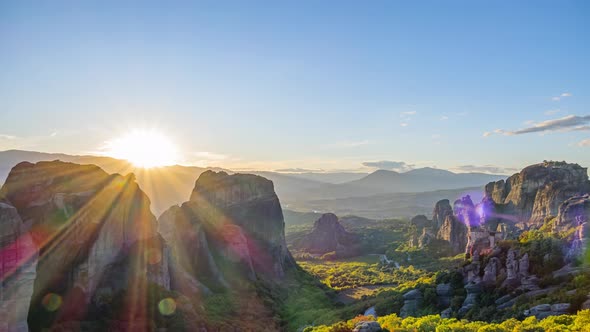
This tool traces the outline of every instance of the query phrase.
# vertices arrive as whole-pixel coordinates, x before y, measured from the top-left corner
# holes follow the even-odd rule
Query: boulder
[[[400,316],[402,317],[415,316],[420,308],[422,304],[423,297],[421,292],[417,289],[413,289],[403,295],[404,300],[404,304],[400,311]]]
[[[452,314],[452,309],[450,308],[448,308],[444,310],[440,313],[441,318],[451,318]]]
[[[355,328],[354,326],[353,332],[378,332],[382,331],[382,329],[379,323],[374,321],[366,321],[364,322],[360,322],[356,323]]]

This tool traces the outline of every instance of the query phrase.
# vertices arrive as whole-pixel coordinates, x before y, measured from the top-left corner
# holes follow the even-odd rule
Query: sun
[[[127,160],[137,167],[149,168],[173,165],[177,163],[178,153],[176,145],[165,135],[155,130],[146,130],[136,129],[122,136],[106,142],[105,150],[105,154],[114,158],[123,159]]]

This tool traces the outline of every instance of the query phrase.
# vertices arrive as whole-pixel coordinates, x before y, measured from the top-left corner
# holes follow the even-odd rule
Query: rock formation
[[[293,259],[287,249],[284,234],[284,223],[280,203],[274,191],[272,182],[260,176],[240,174],[229,175],[224,172],[207,171],[200,176],[196,183],[190,200],[179,207],[175,206],[166,211],[159,219],[159,228],[183,268],[200,283],[211,289],[226,288],[244,283],[243,277],[253,282],[257,277],[278,278],[282,277],[287,269],[295,264]]]
[[[557,215],[559,206],[567,199],[573,196],[585,194],[590,192],[590,182],[588,178],[587,169],[575,164],[570,164],[563,162],[545,162],[524,168],[522,171],[510,177],[505,181],[492,182],[485,186],[485,196],[494,202],[496,210],[489,212],[490,216],[510,215],[514,222],[526,225],[539,225],[548,217]]]
[[[527,310],[525,310],[524,315],[527,316],[534,316],[540,320],[546,318],[550,316],[556,316],[561,315],[568,314],[571,305],[568,303],[558,303],[553,305],[549,304],[541,304],[533,307]]]
[[[400,316],[402,317],[415,316],[422,304],[423,298],[421,291],[417,289],[413,289],[402,295],[404,299],[404,304],[400,310]]]
[[[347,232],[339,222],[338,217],[331,213],[325,213],[314,224],[312,231],[297,243],[295,245],[299,248],[310,253],[323,254],[330,252],[336,252],[337,256],[342,257],[352,255],[358,252],[359,237],[355,234]]]
[[[433,221],[435,229],[440,229],[445,221],[449,216],[453,216],[453,210],[448,199],[439,200],[435,205],[433,212]]]
[[[28,331],[27,318],[35,281],[38,253],[26,226],[22,221],[16,209],[7,203],[0,202],[0,319],[0,331]]]
[[[452,297],[453,295],[453,289],[450,283],[441,283],[443,284],[438,284],[436,287],[436,292],[438,300],[438,306],[442,308],[446,308],[450,306]]]
[[[13,205],[21,221],[18,227],[16,215],[11,218],[13,226],[3,223],[2,230],[3,239],[11,233],[19,233],[21,237],[15,244],[19,246],[25,241],[32,251],[38,250],[39,258],[34,275],[30,264],[21,266],[22,282],[18,285],[29,288],[19,291],[23,294],[32,294],[28,320],[30,330],[38,330],[45,326],[85,319],[94,308],[98,308],[105,294],[111,294],[128,289],[129,284],[134,284],[138,292],[147,291],[148,283],[153,283],[165,288],[169,288],[169,275],[165,245],[156,230],[156,221],[150,210],[150,201],[139,188],[133,176],[110,175],[95,166],[74,164],[56,161],[33,164],[24,161],[13,168],[0,192],[0,199],[4,201],[3,214],[12,209],[7,204]],[[131,322],[145,321],[148,317],[144,300],[136,297],[135,293],[126,295],[124,301],[133,305],[118,318]],[[34,288],[30,289],[30,280],[34,276]],[[32,243],[26,241],[28,236]]]
[[[467,227],[462,221],[458,220],[456,216],[451,215],[447,215],[444,221],[437,234],[437,238],[443,240],[448,241],[451,246],[454,253],[459,253],[464,252],[466,246],[467,240]]]

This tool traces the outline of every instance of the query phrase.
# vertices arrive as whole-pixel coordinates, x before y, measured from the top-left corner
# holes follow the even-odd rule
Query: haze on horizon
[[[584,1],[534,1],[485,3],[464,1],[415,3],[377,1],[368,4],[335,2],[257,3],[179,2],[161,7],[156,2],[128,3],[105,1],[99,3],[7,1],[0,3],[0,66],[0,150],[16,149],[74,154],[106,155],[125,158],[125,154],[114,155],[112,144],[138,130],[153,131],[167,139],[151,145],[155,157],[173,145],[178,152],[161,162],[239,169],[309,171],[368,171],[380,168],[400,171],[429,166],[460,172],[483,172],[507,174],[542,160],[565,160],[590,167],[590,81],[590,42],[589,3]],[[132,140],[126,146],[138,146]]]

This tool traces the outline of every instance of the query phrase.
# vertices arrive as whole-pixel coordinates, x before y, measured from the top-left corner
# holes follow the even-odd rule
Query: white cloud
[[[546,133],[572,131],[590,131],[590,125],[586,125],[590,123],[590,115],[581,116],[573,115],[569,115],[561,118],[542,121],[541,122],[533,123],[528,127],[512,131],[499,129],[494,130],[494,133],[508,136],[525,134],[538,132],[543,134]],[[483,134],[486,137],[491,135],[490,131]]]
[[[445,121],[449,119],[449,117],[448,116],[444,116],[444,115],[440,117],[440,121]]]
[[[558,113],[562,111],[559,109],[551,109],[553,110],[548,110],[543,113],[546,115],[553,115]]]
[[[400,126],[405,127],[409,126],[408,125],[408,123],[400,123]]]
[[[583,140],[577,143],[578,146],[582,147],[586,147],[590,146],[590,139],[587,139]]]
[[[417,114],[417,112],[415,111],[407,111],[403,112],[399,115],[403,117],[405,116],[408,116]]]
[[[515,168],[503,167],[492,165],[460,165],[462,166],[457,166],[451,169],[461,172],[476,172],[480,173],[501,174],[511,174],[519,170]]]
[[[408,164],[402,161],[393,161],[384,160],[380,161],[364,162],[362,164],[363,166],[372,168],[389,170],[402,171],[407,171],[413,169],[415,165],[411,164]]]
[[[204,151],[199,151],[201,152],[194,152],[193,155],[198,158],[202,160],[216,161],[217,160],[224,160],[229,158],[229,156],[222,154]]]
[[[11,135],[0,134],[0,140],[14,140],[18,137]]]
[[[559,96],[555,96],[551,98],[554,101],[559,101],[563,98],[572,97],[573,95],[573,94],[568,92],[563,92],[565,93],[561,93]]]

